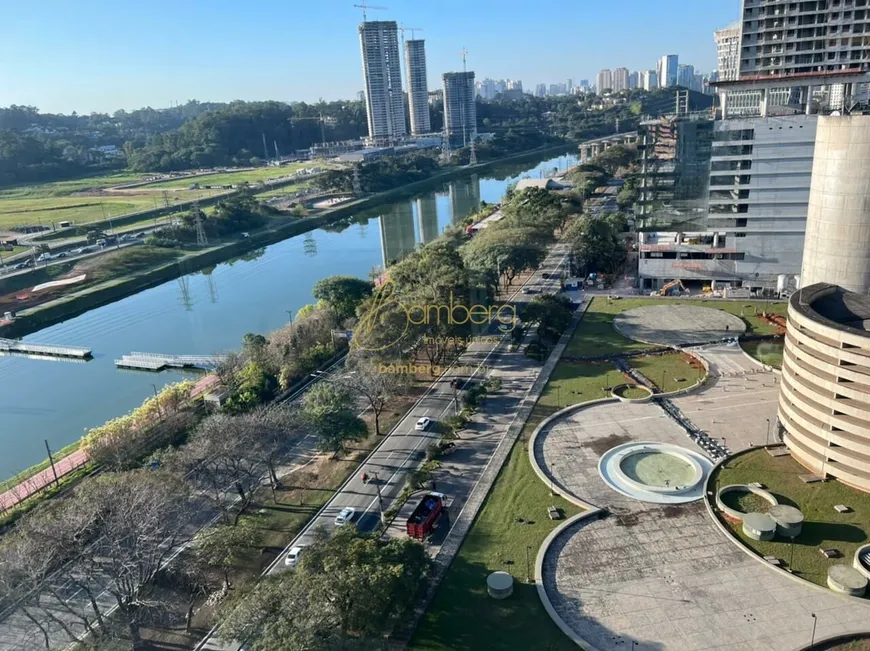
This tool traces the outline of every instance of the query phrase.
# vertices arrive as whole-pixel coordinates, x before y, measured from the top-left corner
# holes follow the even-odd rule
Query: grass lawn
[[[641,373],[663,392],[670,392],[688,387],[696,383],[704,374],[703,366],[699,363],[680,353],[670,353],[662,355],[655,355],[632,358],[627,360],[630,366]]]
[[[760,482],[783,503],[796,506],[804,513],[805,519],[801,535],[795,539],[793,564],[791,564],[792,547],[789,540],[777,538],[767,542],[754,541],[743,536],[739,526],[722,520],[742,542],[761,556],[772,555],[783,560],[799,576],[820,585],[825,585],[828,567],[835,564],[851,564],[855,550],[870,539],[870,494],[857,491],[833,480],[822,483],[805,484],[799,478],[806,470],[789,456],[773,458],[764,450],[754,450],[737,456],[720,469],[714,479],[715,486]],[[819,551],[820,547],[837,548],[844,556],[838,559],[826,559]],[[833,507],[838,504],[845,504],[852,508],[852,513],[838,514]]]
[[[764,364],[777,368],[781,368],[782,364],[784,343],[781,339],[774,341],[768,341],[764,340],[758,341],[745,341],[741,342],[741,346],[746,353]]]
[[[251,170],[235,172],[221,172],[189,178],[179,178],[163,181],[158,181],[145,187],[162,189],[179,188],[187,188],[193,183],[198,183],[202,185],[210,185],[215,184],[219,185],[236,184],[244,182],[253,183],[287,176],[300,169],[315,167],[325,167],[321,161],[305,161],[307,162],[294,163],[279,167],[264,167]]]
[[[526,551],[534,570],[534,560],[544,539],[560,522],[547,519],[546,507],[554,505],[562,509],[566,517],[578,513],[581,509],[559,497],[551,496],[548,487],[532,470],[524,444],[539,422],[562,407],[603,397],[605,384],[623,382],[622,377],[610,364],[587,364],[559,363],[556,368],[474,524],[413,637],[409,648],[418,651],[525,649],[569,651],[578,649],[552,621],[540,603],[535,585],[527,581]],[[496,570],[511,572],[515,579],[513,596],[497,602],[486,593],[485,576]],[[519,517],[534,522],[530,524],[516,522]]]
[[[650,395],[649,391],[642,387],[635,385],[626,385],[616,389],[615,392],[617,396],[627,399],[639,399],[644,398]]]
[[[786,314],[787,305],[784,301],[780,303],[694,299],[626,298],[611,301],[604,297],[595,297],[567,348],[565,354],[569,356],[597,356],[648,349],[650,345],[632,341],[619,334],[613,327],[613,320],[616,314],[631,309],[650,305],[671,304],[683,304],[720,309],[743,318],[747,325],[747,332],[762,334],[775,334],[776,327],[764,321],[755,313],[766,310],[771,313]]]
[[[117,172],[113,173],[68,180],[29,185],[22,185],[0,190],[0,202],[10,199],[42,198],[66,196],[73,193],[93,189],[102,189],[122,184],[131,183],[141,180],[150,175],[146,173]]]

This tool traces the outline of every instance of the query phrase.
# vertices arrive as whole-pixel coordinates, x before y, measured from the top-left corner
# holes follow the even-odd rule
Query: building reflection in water
[[[439,231],[436,196],[433,193],[424,197],[416,199],[417,223],[417,234],[418,240],[421,245],[427,244],[438,237]]]
[[[414,217],[412,204],[410,200],[394,204],[389,212],[379,217],[382,257],[382,262],[384,269],[397,262],[416,249]]]
[[[451,220],[453,224],[461,224],[465,217],[478,211],[480,206],[480,178],[475,174],[468,178],[456,180],[449,183],[449,194],[451,214]]]

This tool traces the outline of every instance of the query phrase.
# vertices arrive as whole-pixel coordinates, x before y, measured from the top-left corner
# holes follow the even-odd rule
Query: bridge
[[[80,347],[43,344],[29,344],[13,339],[0,338],[0,353],[9,353],[46,356],[64,358],[86,359],[92,357],[92,350],[88,348]]]
[[[225,359],[226,355],[177,355],[154,353],[132,352],[114,361],[118,368],[158,372],[169,368],[213,370]]]
[[[618,144],[633,144],[637,139],[637,131],[618,133],[586,141],[579,145],[581,164],[590,162],[599,154],[611,146]]]

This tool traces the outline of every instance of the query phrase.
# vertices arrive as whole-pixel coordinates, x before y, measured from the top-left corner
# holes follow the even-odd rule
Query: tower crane
[[[354,7],[362,9],[363,17],[363,22],[367,22],[367,9],[383,10],[387,10],[387,7],[371,5],[366,3],[365,0],[363,0],[361,4],[353,4]]]
[[[404,25],[399,25],[398,27],[402,33],[402,38],[404,42],[404,31],[411,31],[411,40],[415,40],[415,31],[424,31],[424,29],[422,28],[409,27]]]
[[[463,66],[463,72],[467,72],[466,59],[468,53],[464,46],[463,47],[459,54],[462,56]]]

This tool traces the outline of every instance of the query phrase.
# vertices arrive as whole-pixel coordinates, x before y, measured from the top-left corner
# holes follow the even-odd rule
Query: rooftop
[[[806,287],[792,295],[791,306],[806,316],[822,323],[837,326],[865,336],[870,336],[870,296],[849,291],[835,285],[824,283],[817,283]]]

